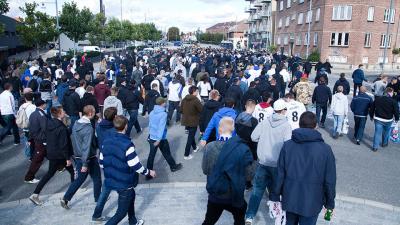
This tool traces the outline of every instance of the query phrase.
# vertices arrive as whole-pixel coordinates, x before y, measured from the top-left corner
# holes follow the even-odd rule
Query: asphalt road
[[[326,129],[320,129],[326,142],[332,146],[336,158],[337,168],[337,194],[368,199],[393,205],[400,206],[400,178],[399,174],[400,168],[400,144],[389,143],[389,147],[382,149],[375,153],[371,151],[373,131],[373,123],[368,120],[365,135],[365,141],[359,146],[355,145],[352,140],[354,121],[350,113],[350,130],[348,135],[335,140],[330,137],[330,130],[334,124],[330,118],[326,123]],[[13,146],[12,136],[8,136],[0,147],[0,188],[3,192],[0,202],[4,202],[27,198],[33,191],[36,185],[32,184],[26,184],[22,181],[30,163],[23,153],[22,146]],[[158,151],[155,161],[155,167],[158,177],[150,182],[162,183],[183,182],[205,182],[205,177],[201,171],[201,164],[202,152],[194,153],[194,158],[189,161],[183,161],[184,148],[186,141],[186,135],[183,127],[178,124],[173,124],[168,131],[168,137],[173,155],[176,160],[183,163],[184,169],[175,173],[171,173],[166,162]],[[148,133],[148,119],[140,116],[139,120],[145,132],[137,136],[133,130],[132,137],[142,163],[146,162],[149,150],[149,146],[146,140]],[[43,189],[42,194],[48,194],[65,192],[68,185],[69,176],[66,171],[55,176]],[[37,174],[38,179],[46,173],[48,165],[46,160]],[[338,76],[334,74],[330,78],[330,87],[334,84]],[[90,178],[84,186],[91,185]],[[142,179],[141,183],[149,182]]]

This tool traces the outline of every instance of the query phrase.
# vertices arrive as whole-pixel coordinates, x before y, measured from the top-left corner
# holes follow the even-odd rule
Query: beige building
[[[234,49],[246,49],[248,45],[248,40],[245,34],[248,28],[248,26],[245,20],[237,22],[234,26],[233,26],[229,28],[227,35],[228,39],[228,41],[230,41],[233,43]]]

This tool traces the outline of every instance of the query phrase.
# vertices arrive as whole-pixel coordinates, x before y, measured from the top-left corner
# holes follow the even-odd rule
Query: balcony
[[[269,34],[268,33],[265,33],[261,34],[262,39],[269,39]]]
[[[254,3],[254,7],[261,8],[263,5],[260,0],[255,0]]]
[[[263,20],[262,19],[262,18],[259,14],[255,14],[254,16],[254,20],[257,21]]]
[[[252,12],[250,8],[251,7],[245,7],[245,13],[249,13]]]
[[[260,12],[260,16],[264,18],[270,17],[271,16],[271,12],[269,11],[264,10]]]
[[[271,0],[262,0],[259,2],[264,3],[271,3]]]

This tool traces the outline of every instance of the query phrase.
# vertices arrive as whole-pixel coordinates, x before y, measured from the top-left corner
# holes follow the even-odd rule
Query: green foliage
[[[397,55],[400,54],[400,48],[393,48],[392,53],[393,55]]]
[[[312,51],[312,53],[308,56],[308,60],[312,62],[318,62],[320,59],[320,53],[316,50]]]
[[[107,41],[116,42],[122,41],[123,39],[123,33],[120,21],[119,20],[115,18],[111,18],[108,22],[106,26],[104,31],[107,39]]]
[[[30,47],[34,47],[38,48],[45,45],[50,41],[54,39],[58,34],[56,30],[55,19],[46,14],[36,10],[37,5],[34,1],[33,3],[25,3],[25,7],[20,7],[20,10],[27,16],[23,20],[22,24],[17,26],[17,30],[21,35],[22,41],[26,46]]]
[[[273,53],[277,51],[278,47],[275,45],[271,45],[268,47],[268,51],[271,53]]]
[[[94,17],[90,10],[86,7],[81,10],[77,8],[77,4],[74,2],[69,3],[65,2],[62,8],[62,12],[59,19],[59,23],[61,27],[61,31],[72,40],[76,42],[80,41],[85,39],[87,33],[91,32],[93,27],[92,21]]]
[[[214,44],[220,44],[224,37],[225,36],[221,33],[202,33],[198,35],[198,41],[203,43]]]
[[[99,13],[94,16],[94,17],[90,22],[91,31],[88,34],[88,38],[91,44],[94,45],[100,45],[100,42],[105,40],[105,36],[104,27],[107,19],[103,13]]]
[[[10,8],[9,7],[7,0],[0,0],[0,15],[4,14],[8,12]]]
[[[138,41],[151,40],[155,41],[161,39],[161,31],[157,30],[157,29],[153,23],[144,23],[134,24],[127,20],[122,21],[122,24],[117,18],[111,18],[107,24],[105,28],[105,33],[108,40],[112,42],[129,41],[137,40]]]
[[[167,36],[168,40],[171,41],[179,41],[180,39],[180,31],[178,27],[171,27],[168,29]]]

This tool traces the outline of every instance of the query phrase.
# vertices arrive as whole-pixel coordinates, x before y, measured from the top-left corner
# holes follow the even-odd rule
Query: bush
[[[273,53],[277,51],[278,47],[275,45],[271,45],[268,47],[268,51],[271,53]]]
[[[308,60],[312,62],[318,62],[320,59],[320,53],[316,50],[315,50],[308,56]]]
[[[396,55],[400,54],[400,48],[395,48],[392,50],[392,54]]]

